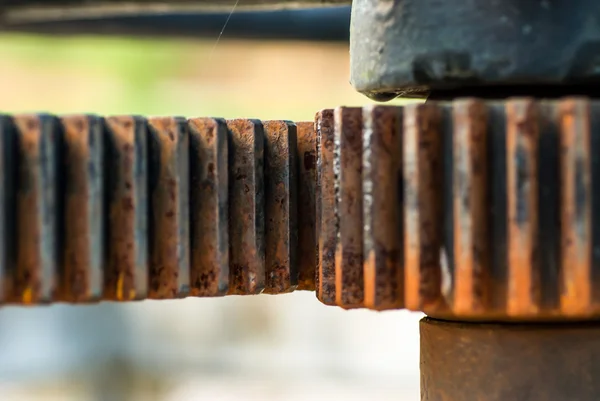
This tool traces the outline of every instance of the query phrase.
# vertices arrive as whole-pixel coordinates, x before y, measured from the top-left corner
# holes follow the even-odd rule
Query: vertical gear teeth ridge
[[[436,104],[420,104],[405,107],[404,112],[403,152],[404,222],[405,304],[408,309],[426,311],[438,308],[443,301],[441,291],[441,279],[442,205],[441,191],[442,185],[442,147],[441,110]]]
[[[401,134],[402,110],[395,107],[376,106],[363,109],[363,158],[362,175],[364,236],[363,241],[364,263],[364,303],[366,307],[378,310],[401,308],[404,303],[404,283],[402,233],[403,202],[402,191],[403,187],[400,180],[402,163],[402,139]]]
[[[189,139],[187,121],[182,118],[151,118],[149,122],[149,186],[150,216],[149,220],[150,278],[148,298],[167,299],[187,296],[190,290],[189,239]]]
[[[14,295],[16,267],[16,243],[16,220],[16,204],[17,162],[19,154],[17,146],[16,131],[13,118],[0,114],[0,276],[2,280],[0,287],[0,302],[14,301],[18,297]]]
[[[265,184],[265,207],[268,212],[265,216],[265,270],[266,274],[265,293],[274,294],[294,291],[298,285],[298,274],[297,251],[298,244],[297,205],[297,136],[296,127],[293,123],[284,121],[268,121],[264,123],[265,145],[265,164],[264,168]]]
[[[111,117],[106,120],[107,130],[107,148],[108,154],[106,160],[108,173],[107,194],[107,217],[108,231],[104,297],[109,300],[120,301],[143,299],[147,297],[149,280],[148,273],[149,264],[148,217],[148,163],[147,122],[141,118],[125,116],[123,117]]]
[[[336,182],[336,207],[338,219],[338,237],[335,252],[335,268],[336,304],[345,308],[350,308],[363,306],[364,296],[363,271],[363,222],[362,159],[362,109],[341,107],[334,111],[335,120],[334,137],[335,158],[334,171]]]
[[[316,200],[316,230],[319,243],[318,250],[316,285],[317,298],[326,305],[334,305],[336,301],[336,285],[335,258],[338,241],[339,223],[337,211],[336,183],[337,179],[334,168],[335,157],[334,152],[334,119],[333,110],[328,109],[317,113],[315,123],[315,131],[317,138],[317,177]]]
[[[62,140],[62,185],[62,202],[64,209],[62,217],[63,247],[59,268],[60,279],[58,285],[57,298],[68,302],[89,302],[98,300],[102,297],[104,280],[104,256],[103,248],[105,235],[104,202],[104,125],[102,119],[92,116],[69,116],[61,119],[63,135]]]
[[[317,210],[316,203],[317,159],[317,136],[314,129],[314,122],[299,122],[297,126],[297,153],[296,162],[298,166],[298,176],[297,180],[298,190],[297,214],[298,236],[298,249],[297,253],[298,267],[298,290],[316,291],[316,273],[315,268],[318,264],[318,249],[316,217]]]
[[[229,288],[229,217],[228,129],[224,119],[196,118],[189,121],[190,139],[190,201],[191,295],[204,297],[225,295]]]
[[[469,99],[453,103],[452,169],[450,202],[452,207],[453,248],[454,284],[452,303],[452,309],[455,314],[470,314],[486,310],[489,305],[490,286],[489,279],[488,226],[487,212],[488,207],[487,196],[488,179],[487,170],[487,106],[481,101]]]
[[[10,299],[15,302],[24,304],[45,303],[52,301],[57,284],[59,241],[58,229],[59,219],[58,190],[56,182],[58,176],[60,143],[57,118],[48,116],[31,116],[15,116],[14,121],[16,129],[17,152],[16,193],[16,264],[8,268],[14,269],[11,279],[13,288]]]
[[[507,198],[508,274],[507,315],[512,316],[524,316],[537,314],[540,306],[540,291],[541,287],[538,257],[538,198],[539,194],[538,177],[539,114],[537,103],[530,99],[516,99],[507,101],[506,108],[507,127],[506,136]]]
[[[586,315],[591,311],[592,303],[592,225],[591,161],[592,157],[590,135],[590,106],[588,101],[583,99],[570,99],[562,102],[559,107],[560,145],[560,165],[561,233],[561,295],[560,304],[562,314],[569,316],[573,315],[578,316]]]
[[[229,133],[229,229],[230,251],[230,281],[229,294],[259,294],[265,289],[265,234],[264,211],[264,176],[263,172],[264,156],[264,131],[262,123],[256,120],[232,120],[227,122]]]

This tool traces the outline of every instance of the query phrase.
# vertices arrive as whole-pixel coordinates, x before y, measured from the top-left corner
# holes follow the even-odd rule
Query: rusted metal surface
[[[104,138],[102,119],[90,116],[72,116],[61,119],[63,130],[62,163],[63,185],[62,202],[64,202],[64,211],[62,227],[64,234],[63,252],[59,268],[60,279],[57,294],[58,299],[70,302],[82,302],[98,300],[102,295],[104,279],[103,269],[104,265],[104,256],[103,247],[105,235],[104,208],[104,185],[105,173],[103,166],[104,148],[103,144]]]
[[[297,204],[297,136],[295,123],[283,121],[268,121],[264,123],[265,145],[265,163],[264,167],[265,187],[265,208],[268,212],[265,216],[265,239],[266,243],[265,254],[265,293],[274,294],[294,291],[298,285],[298,274],[297,251],[298,247]]]
[[[364,299],[363,259],[363,225],[362,160],[362,110],[358,108],[347,108],[341,107],[334,111],[335,126],[334,133],[334,172],[336,179],[336,205],[338,220],[338,239],[335,252],[336,296],[336,305],[346,308],[362,307]]]
[[[486,310],[489,306],[490,290],[489,283],[488,216],[487,199],[488,195],[487,150],[487,132],[486,128],[487,110],[483,102],[475,100],[456,101],[453,106],[452,171],[451,179],[452,183],[451,196],[454,258],[455,264],[454,272],[455,284],[451,298],[452,310],[457,314],[469,314]]]
[[[333,113],[326,111],[317,115],[318,154],[317,231],[320,244],[319,254],[317,295],[322,302],[347,308],[361,306],[377,310],[404,307],[446,319],[511,321],[581,319],[598,316],[596,260],[592,245],[598,241],[592,222],[599,215],[592,196],[600,169],[593,155],[600,141],[594,138],[600,119],[592,110],[599,110],[596,102],[579,98],[570,98],[558,101],[537,101],[526,97],[497,102],[463,98],[450,103],[430,103],[399,108],[367,108],[363,110],[363,122],[352,126],[355,109],[340,108]],[[362,255],[362,266],[357,267],[350,258],[343,262],[344,237]],[[360,124],[362,133],[360,147],[353,134]],[[345,272],[358,272],[349,283],[344,280]],[[353,208],[362,203],[362,213]]]
[[[491,102],[474,99],[396,107],[340,108],[318,112],[314,124],[276,121],[163,118],[14,116],[1,118],[0,227],[3,302],[26,304],[55,301],[88,302],[101,299],[126,301],[135,299],[287,293],[296,288],[315,289],[321,303],[349,308],[420,310],[435,318],[466,320],[523,321],[586,319],[600,317],[600,256],[593,250],[600,246],[600,197],[593,196],[600,184],[600,103],[583,98],[546,101],[520,98]]]
[[[506,136],[507,212],[508,256],[507,254],[508,272],[507,314],[521,316],[537,313],[540,299],[540,280],[537,243],[538,233],[538,156],[539,130],[536,104],[531,99],[511,101],[506,106],[507,131]]]
[[[362,174],[364,236],[363,240],[364,264],[364,303],[366,307],[378,310],[398,308],[404,305],[404,263],[402,242],[403,210],[402,182],[397,178],[401,176],[402,160],[402,140],[401,136],[402,110],[395,107],[374,106],[364,109],[363,113]]]
[[[16,205],[16,264],[7,266],[11,271],[12,290],[9,300],[25,304],[51,302],[57,284],[58,252],[59,248],[58,237],[59,208],[57,202],[58,190],[56,182],[58,176],[59,148],[60,139],[57,128],[58,122],[54,117],[29,115],[15,117],[14,122],[17,134],[17,148]]]
[[[336,184],[337,179],[334,168],[334,121],[333,110],[324,110],[317,113],[315,121],[315,131],[317,138],[317,164],[316,213],[316,229],[318,241],[318,252],[316,286],[317,298],[326,305],[335,305],[336,297],[335,264],[335,256],[338,242],[339,222],[337,211]]]
[[[228,132],[226,122],[220,119],[209,119],[198,118],[189,120],[190,148],[190,234],[191,258],[190,262],[191,286],[191,296],[221,296],[227,293],[229,286],[229,251],[228,150]]]
[[[104,298],[117,301],[124,301],[146,298],[148,291],[148,273],[149,263],[148,240],[148,159],[147,122],[139,118],[129,117],[112,117],[106,120],[107,134],[106,138],[108,179],[107,198],[108,202],[107,209],[108,236],[104,294]]]
[[[600,374],[600,325],[596,323],[552,325],[452,323],[425,318],[420,323],[421,362],[421,401],[503,401],[507,400],[522,401],[556,401],[571,400],[590,401],[597,400],[600,393],[600,386],[594,378]]]
[[[150,262],[149,276],[150,280],[148,297],[158,299],[183,297],[188,295],[190,287],[189,240],[189,222],[190,218],[189,205],[189,139],[187,121],[182,118],[151,118],[149,122],[149,179],[150,218],[149,222]]]
[[[442,185],[442,149],[441,110],[435,104],[422,104],[406,107],[404,111],[403,154],[404,216],[405,301],[407,308],[413,310],[429,310],[438,308],[442,302],[441,291],[441,269],[440,265],[442,233],[442,196],[440,192]]]
[[[316,233],[316,191],[317,169],[317,138],[315,134],[313,122],[301,122],[296,124],[297,134],[297,151],[298,177],[297,181],[298,189],[298,216],[297,220],[298,228],[298,250],[297,254],[298,262],[298,290],[315,291],[315,268],[318,256],[318,243]]]
[[[561,131],[560,144],[560,177],[561,189],[560,193],[561,209],[560,217],[562,234],[561,243],[561,296],[560,300],[561,310],[564,314],[579,316],[588,314],[594,306],[592,302],[592,256],[594,252],[592,244],[592,208],[591,163],[593,156],[590,139],[590,105],[586,100],[572,99],[561,103],[559,110],[559,123]]]
[[[16,217],[15,213],[16,207],[16,180],[17,168],[16,164],[18,152],[15,127],[13,123],[13,119],[7,116],[0,115],[0,190],[0,272],[2,281],[0,284],[0,301],[6,301],[13,298],[13,280],[16,270]]]
[[[263,292],[265,285],[265,233],[264,210],[264,128],[259,120],[228,120],[229,138],[229,202],[230,280],[229,293],[238,295],[247,294],[257,294]]]

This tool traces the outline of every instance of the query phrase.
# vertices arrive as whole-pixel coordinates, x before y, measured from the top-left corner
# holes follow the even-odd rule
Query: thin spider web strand
[[[241,0],[236,0],[236,1],[227,18],[213,47],[209,56],[209,60],[211,60],[213,56],[217,46],[220,40],[223,35],[225,29],[229,22],[231,17],[236,9],[240,1]]]

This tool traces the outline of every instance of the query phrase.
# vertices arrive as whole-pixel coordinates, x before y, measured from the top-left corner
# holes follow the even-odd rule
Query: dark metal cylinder
[[[442,321],[426,318],[420,321],[421,349],[421,401],[595,401],[600,399],[600,323],[589,323],[562,325],[524,325],[474,324]]]
[[[351,35],[351,82],[357,90],[373,97],[397,94],[407,96],[422,95],[431,90],[452,90],[468,87],[512,86],[515,92],[521,86],[537,86],[551,87],[600,81],[600,3],[596,0],[537,0],[533,1],[513,0],[489,1],[457,0],[450,1],[428,0],[353,0]]]

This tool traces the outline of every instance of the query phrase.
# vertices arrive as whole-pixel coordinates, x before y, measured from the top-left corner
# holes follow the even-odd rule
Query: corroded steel
[[[421,401],[559,401],[568,400],[591,401],[597,400],[600,387],[595,379],[600,373],[600,325],[596,322],[555,324],[490,324],[450,322],[426,318],[420,322],[420,346]]]
[[[229,147],[229,226],[230,277],[229,294],[256,294],[264,291],[265,283],[264,178],[263,170],[264,162],[264,130],[262,125],[259,121],[238,119],[227,122],[230,136]]]
[[[190,150],[190,263],[191,296],[221,296],[227,293],[229,286],[229,249],[228,152],[228,132],[225,120],[220,119],[197,118],[189,120]]]
[[[443,299],[441,295],[441,280],[440,255],[442,236],[442,197],[440,193],[441,184],[442,150],[441,110],[435,104],[420,104],[406,107],[404,111],[403,138],[403,159],[402,172],[404,204],[404,235],[405,303],[407,308],[414,310],[428,310],[438,308]]]
[[[547,102],[518,97],[501,102],[462,98],[451,103],[430,103],[396,107],[340,108],[318,112],[314,124],[277,121],[162,118],[72,116],[68,117],[34,116],[1,117],[0,252],[3,302],[26,304],[57,301],[80,302],[158,298],[286,293],[296,289],[315,290],[320,302],[347,308],[422,310],[433,317],[466,320],[530,320],[587,319],[600,316],[599,255],[592,251],[600,245],[600,198],[596,196],[600,174],[600,103],[579,97]]]
[[[186,120],[181,118],[151,118],[149,122],[149,194],[150,214],[149,223],[150,261],[149,274],[150,280],[149,297],[158,299],[188,296],[190,287],[189,256],[189,222],[190,218],[189,207],[189,138]]]
[[[333,110],[324,110],[317,113],[315,121],[315,133],[317,137],[317,175],[316,198],[316,230],[318,241],[318,252],[316,282],[316,294],[318,299],[325,304],[334,306],[336,299],[335,263],[335,256],[337,245],[339,220],[336,210],[336,178],[334,168],[334,122]]]
[[[282,121],[268,121],[264,123],[265,139],[265,163],[264,167],[265,187],[265,208],[268,212],[265,216],[265,293],[275,294],[293,291],[298,285],[298,271],[297,254],[298,244],[297,209],[297,140],[296,125],[290,122]]]
[[[139,118],[127,117],[111,117],[106,120],[107,133],[106,137],[107,155],[105,168],[108,172],[106,216],[107,222],[108,238],[104,284],[104,297],[111,300],[122,301],[147,298],[149,284],[148,275],[149,268],[148,235],[148,164],[147,121]]]
[[[600,132],[599,103],[585,98],[568,98],[556,101],[538,101],[528,98],[516,98],[503,101],[485,101],[474,99],[459,99],[451,103],[430,103],[397,107],[372,106],[363,110],[362,142],[350,147],[355,134],[349,127],[354,110],[342,108],[317,114],[318,158],[317,232],[320,240],[317,295],[321,301],[347,308],[362,306],[377,310],[404,307],[446,319],[475,320],[525,320],[586,319],[600,315],[597,265],[599,260],[593,249],[600,239],[593,223],[600,213],[596,198],[600,163],[594,159],[600,142],[594,132]],[[348,298],[348,285],[343,276],[354,267],[352,261],[339,262],[345,239],[362,254],[362,274],[354,277],[351,284],[358,287],[352,294],[365,294]],[[349,208],[361,204],[363,213],[348,213]],[[355,181],[353,173],[363,178]]]
[[[375,310],[402,307],[404,302],[404,280],[402,234],[403,205],[402,186],[399,179],[402,169],[402,154],[401,139],[402,110],[396,107],[383,107],[376,106],[363,109],[363,114],[362,175],[364,236],[363,241],[364,263],[364,306]]]
[[[362,233],[363,229],[362,186],[362,110],[358,108],[342,108],[334,110],[335,127],[334,132],[334,164],[336,207],[338,230],[335,254],[335,269],[336,303],[340,306],[348,308],[363,306],[364,297],[363,262],[363,248]]]
[[[31,116],[15,116],[14,123],[18,130],[17,149],[18,167],[16,171],[16,229],[16,263],[6,265],[8,271],[14,271],[11,278],[13,290],[8,299],[27,304],[51,301],[56,283],[55,274],[58,264],[58,233],[57,228],[59,209],[57,202],[58,188],[56,181],[58,177],[59,143],[57,132],[57,119],[47,116]]]
[[[299,122],[297,126],[298,177],[297,181],[298,189],[298,217],[297,221],[298,227],[298,285],[297,290],[315,290],[315,267],[317,263],[318,245],[316,231],[316,190],[317,168],[317,138],[315,134],[313,122]]]
[[[63,252],[59,269],[61,279],[57,285],[57,298],[70,302],[81,302],[98,299],[102,296],[104,255],[103,248],[105,228],[103,202],[105,175],[103,167],[104,137],[102,121],[97,117],[74,116],[61,119],[63,130],[62,164],[64,184],[61,200],[64,205],[63,219],[64,223]]]

